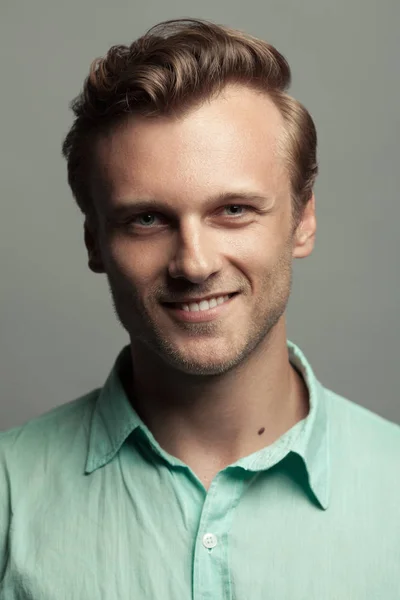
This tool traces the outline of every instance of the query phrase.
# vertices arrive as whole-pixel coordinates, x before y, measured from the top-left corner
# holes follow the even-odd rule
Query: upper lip
[[[190,298],[186,298],[178,300],[170,301],[166,301],[162,303],[184,304],[197,303],[198,303],[202,301],[207,300],[214,298],[221,297],[233,294],[237,292],[220,292],[212,294],[211,294],[200,297]]]

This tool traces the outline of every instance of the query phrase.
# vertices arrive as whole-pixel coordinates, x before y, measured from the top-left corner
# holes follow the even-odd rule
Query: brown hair
[[[293,219],[296,224],[301,216],[303,207],[310,198],[318,169],[316,157],[316,129],[310,114],[301,104],[286,93],[291,77],[290,68],[284,57],[270,44],[237,30],[199,19],[179,19],[165,21],[156,25],[129,46],[119,45],[111,47],[104,58],[98,58],[93,61],[82,92],[70,104],[76,118],[63,143],[62,150],[68,164],[68,181],[78,205],[86,216],[94,209],[88,188],[90,165],[88,159],[95,135],[114,125],[129,114],[138,114],[149,117],[160,115],[182,114],[208,98],[218,94],[227,83],[240,83],[269,94],[282,115],[285,123],[284,154],[291,180],[293,203]]]

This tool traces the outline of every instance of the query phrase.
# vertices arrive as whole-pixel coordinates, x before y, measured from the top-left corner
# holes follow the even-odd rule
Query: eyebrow
[[[169,204],[164,203],[156,199],[150,198],[149,199],[123,200],[116,206],[110,207],[109,216],[120,218],[130,214],[134,211],[136,212],[157,211],[163,212],[171,215],[174,211],[174,207]],[[272,198],[258,193],[242,191],[232,192],[223,192],[208,198],[205,204],[206,208],[218,204],[238,203],[242,201],[255,203],[261,206],[267,204],[272,206]]]

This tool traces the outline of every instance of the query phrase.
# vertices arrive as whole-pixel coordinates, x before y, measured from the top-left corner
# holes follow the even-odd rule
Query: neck
[[[134,390],[131,395],[135,409],[163,449],[194,468],[200,463],[209,465],[214,473],[237,460],[271,444],[285,432],[308,414],[308,393],[302,378],[290,364],[287,347],[285,322],[281,320],[270,334],[246,362],[229,372],[219,376],[207,377],[192,376],[173,369],[157,357],[131,344],[132,359],[135,373]]]

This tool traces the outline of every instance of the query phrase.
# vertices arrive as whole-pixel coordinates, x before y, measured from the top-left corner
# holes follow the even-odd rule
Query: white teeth
[[[231,297],[228,295],[221,297],[213,298],[209,300],[204,300],[199,303],[181,304],[179,307],[185,311],[190,311],[195,312],[208,310],[222,304],[227,301]]]
[[[199,306],[199,310],[202,311],[209,309],[209,302],[205,300],[203,301],[201,301],[198,306]]]

